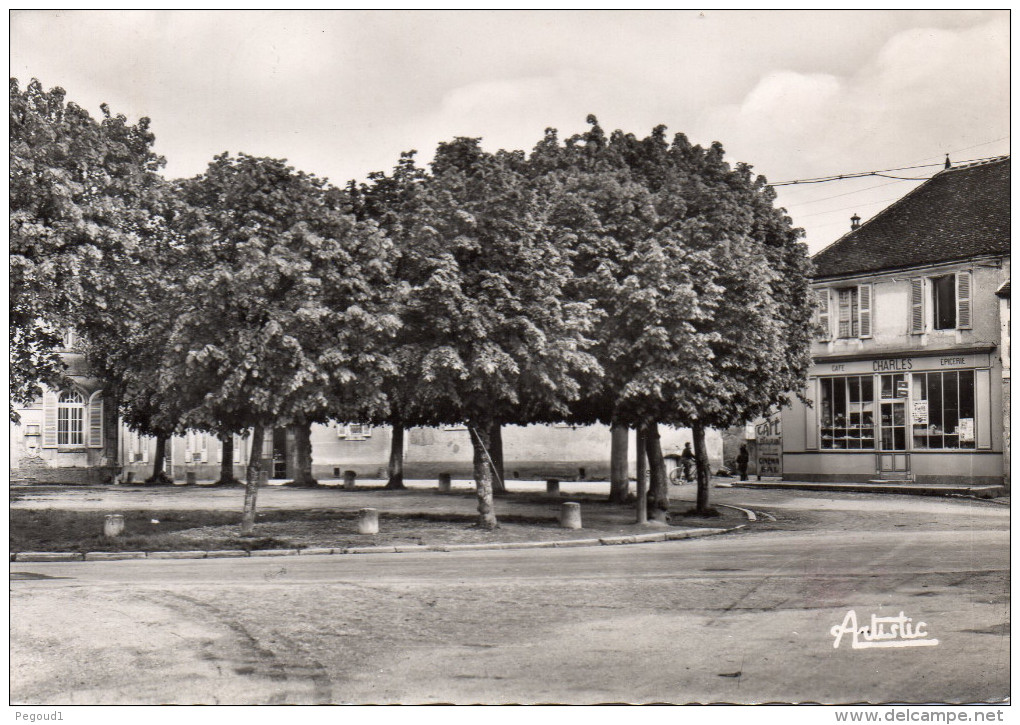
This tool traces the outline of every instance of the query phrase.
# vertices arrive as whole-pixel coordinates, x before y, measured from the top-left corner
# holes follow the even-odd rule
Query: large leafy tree
[[[422,274],[415,247],[419,241],[417,235],[422,229],[417,223],[422,194],[428,179],[428,172],[415,163],[415,151],[403,152],[398,163],[391,173],[375,172],[369,174],[368,183],[357,184],[351,181],[347,189],[355,215],[360,219],[374,222],[393,244],[390,291],[393,308],[403,321],[400,334],[389,340],[388,355],[391,365],[383,383],[388,405],[384,410],[368,411],[361,417],[373,423],[390,425],[391,431],[391,447],[387,471],[386,489],[404,489],[403,472],[404,433],[407,427],[436,425],[440,421],[432,407],[422,404],[422,386],[416,375],[421,354],[430,343],[431,331],[423,324],[422,305],[416,298],[421,289]]]
[[[390,368],[383,343],[400,325],[388,306],[390,244],[372,223],[358,222],[349,212],[345,194],[313,176],[296,170],[276,159],[218,155],[204,174],[181,183],[181,192],[192,212],[182,222],[191,256],[202,261],[200,269],[184,283],[184,306],[174,324],[168,341],[172,352],[163,371],[164,385],[181,391],[188,426],[224,434],[253,429],[252,457],[247,470],[244,531],[252,529],[263,436],[267,428],[288,425],[305,426],[330,419],[348,420],[367,411],[386,407],[381,378]]]
[[[14,403],[29,403],[41,394],[41,385],[60,386],[64,381],[61,359],[54,352],[62,328],[73,327],[83,334],[108,325],[121,311],[123,296],[130,293],[129,279],[135,272],[136,250],[152,226],[151,199],[162,183],[157,171],[165,162],[151,150],[154,139],[146,117],[131,125],[123,115],[113,115],[104,104],[99,121],[75,103],[67,101],[62,88],[45,89],[34,79],[23,90],[16,79],[9,80],[10,154],[10,264],[9,269],[12,420]]]
[[[550,180],[561,193],[554,218],[562,237],[576,249],[573,297],[595,299],[603,315],[595,334],[595,353],[606,372],[601,384],[574,409],[577,415],[640,428],[650,462],[652,483],[649,495],[653,513],[661,516],[668,507],[668,490],[656,426],[661,423],[693,427],[700,463],[698,508],[706,510],[708,485],[704,429],[744,421],[785,400],[786,390],[797,389],[807,363],[808,306],[805,249],[763,178],[753,176],[746,164],[731,168],[717,143],[708,148],[691,145],[681,133],[669,143],[661,126],[642,139],[618,131],[607,137],[592,116],[589,131],[560,144],[551,130],[529,159],[532,173]]]
[[[568,404],[580,395],[579,377],[597,373],[598,365],[587,352],[591,310],[587,303],[565,300],[564,287],[571,278],[570,250],[555,243],[547,223],[548,205],[524,173],[524,154],[501,152],[492,155],[481,150],[477,139],[459,138],[439,146],[428,178],[414,198],[414,211],[398,231],[403,277],[410,289],[404,312],[405,327],[411,331],[403,366],[418,384],[412,407],[420,415],[430,415],[435,422],[466,422],[471,432],[480,527],[497,526],[492,501],[492,474],[487,455],[493,425],[500,422],[527,422],[551,410],[566,416]]]

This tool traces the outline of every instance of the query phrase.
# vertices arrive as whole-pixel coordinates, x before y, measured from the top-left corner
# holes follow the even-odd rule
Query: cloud
[[[758,166],[768,165],[772,179],[778,174],[802,176],[856,169],[862,165],[898,163],[959,147],[967,139],[987,140],[1008,133],[1008,89],[1009,55],[1008,24],[996,21],[965,30],[915,29],[896,34],[859,70],[846,76],[775,71],[764,76],[740,103],[710,109],[699,120],[697,129],[705,135],[722,140],[729,151],[742,155],[753,150]]]

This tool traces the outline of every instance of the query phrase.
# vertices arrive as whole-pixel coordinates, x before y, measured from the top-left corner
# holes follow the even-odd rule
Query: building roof
[[[866,222],[813,256],[815,279],[913,267],[989,255],[1008,255],[1010,250],[1010,156],[1004,156],[942,171]]]
[[[1010,281],[1012,280],[1007,280],[1004,284],[1000,286],[996,293],[997,296],[1006,298],[1010,297]]]

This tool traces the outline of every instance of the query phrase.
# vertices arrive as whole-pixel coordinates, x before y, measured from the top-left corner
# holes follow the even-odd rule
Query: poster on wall
[[[767,477],[782,477],[782,439],[780,414],[777,414],[755,425],[758,478]]]
[[[914,400],[912,404],[912,424],[928,426],[928,400]]]
[[[959,434],[961,442],[970,442],[974,441],[974,418],[960,418],[959,421],[957,430]]]

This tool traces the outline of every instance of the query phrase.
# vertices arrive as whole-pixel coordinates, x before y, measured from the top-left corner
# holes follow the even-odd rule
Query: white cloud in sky
[[[482,136],[485,148],[531,148],[551,126],[565,137],[585,129],[584,117],[593,112],[608,131],[619,128],[642,136],[659,123],[688,134],[696,144],[720,140],[734,160],[746,161],[773,180],[900,165],[1008,135],[1009,12],[853,11],[484,12],[16,11],[11,16],[11,73],[24,81],[37,76],[47,88],[61,84],[71,98],[95,113],[101,101],[130,117],[149,116],[170,176],[198,174],[214,154],[227,150],[278,157],[339,183],[394,166],[401,151],[418,148],[422,162],[430,158],[437,142],[459,136]],[[899,186],[799,209],[798,204],[849,190],[849,186],[785,190],[780,199],[808,229],[813,246],[832,240],[835,221],[819,211],[900,194]],[[977,156],[1004,152],[1007,144],[976,149]]]
[[[914,28],[894,35],[853,73],[843,76],[775,70],[763,76],[742,102],[710,109],[698,120],[697,129],[723,140],[730,156],[751,161],[775,181],[834,173],[872,170],[933,160],[943,153],[1009,135],[1009,36],[1007,24],[996,21],[965,29]],[[817,213],[800,222],[797,202],[809,198],[803,187],[784,187],[779,198],[808,232],[813,250],[841,234],[852,211],[843,210],[839,223],[831,219],[817,220]],[[846,203],[860,202],[864,219],[879,211],[883,206],[863,207],[866,202],[898,192],[885,187],[868,196],[857,196]],[[956,160],[989,154],[981,148],[955,155]],[[834,194],[847,190],[830,183],[825,190]],[[822,232],[821,221],[836,228]],[[924,170],[902,175],[920,175]]]

